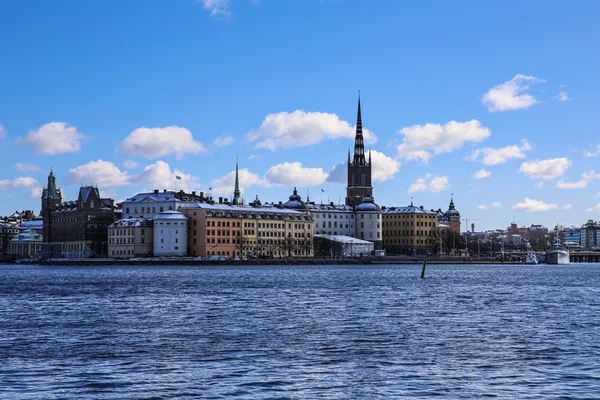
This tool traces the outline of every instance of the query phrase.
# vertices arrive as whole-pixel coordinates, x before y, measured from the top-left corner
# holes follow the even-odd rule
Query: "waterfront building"
[[[188,218],[181,212],[171,210],[158,213],[153,220],[154,228],[153,237],[153,252],[154,256],[185,256],[187,252],[187,240]]]
[[[0,222],[0,254],[8,254],[10,251],[10,242],[13,237],[19,233],[18,227],[15,223],[7,222]]]
[[[48,180],[48,186],[43,190],[42,201],[43,232],[48,233],[43,235],[44,244],[42,253],[44,257],[101,257],[107,255],[108,235],[108,227],[118,215],[118,211],[114,204],[114,200],[109,198],[102,198],[97,187],[88,185],[80,187],[77,201],[61,201],[60,189],[56,187],[54,174],[51,170]]]
[[[332,202],[329,204],[316,204],[313,202],[307,201],[310,213],[314,222],[314,234],[319,235],[346,236],[351,237],[355,237],[355,214],[352,206],[344,205],[336,205]]]
[[[187,193],[182,190],[177,192],[164,189],[162,192],[156,189],[150,192],[139,193],[123,202],[122,205],[123,218],[138,218],[153,219],[159,214],[166,211],[176,211],[185,205],[200,202],[207,202],[212,200],[204,196],[204,192],[200,192],[199,195],[194,191]]]
[[[201,256],[206,257],[214,255],[223,256],[230,258],[259,257],[279,258],[284,257],[312,257],[313,253],[312,240],[312,218],[306,213],[288,209],[268,204],[263,205],[257,200],[250,205],[217,204],[199,203],[185,206],[181,210],[190,220],[188,230],[188,254],[194,256]]]
[[[356,238],[343,235],[314,235],[315,257],[336,258],[350,258],[370,256],[374,250],[374,242],[363,240]]]
[[[571,228],[573,229],[566,230],[564,233],[564,243],[568,245],[581,245],[582,229],[580,228]]]
[[[387,254],[404,254],[408,255],[434,253],[440,239],[437,232],[438,226],[438,212],[431,210],[426,210],[423,206],[417,207],[411,202],[410,206],[402,207],[384,207],[382,211],[383,229],[383,246]],[[452,231],[451,225],[447,225],[441,224],[441,229],[445,232],[449,229]]]
[[[363,198],[362,202],[357,206],[355,208],[356,224],[356,237],[363,240],[367,240],[373,243],[376,250],[382,249],[382,210],[374,201],[372,197],[367,196]]]
[[[41,250],[43,240],[41,234],[32,229],[23,229],[10,240],[10,253],[19,258],[33,258],[37,257]]]
[[[370,152],[368,162],[365,157],[364,140],[362,129],[361,102],[359,93],[356,129],[354,148],[354,153],[352,159],[348,150],[347,169],[347,180],[346,205],[357,206],[362,203],[364,197],[373,197],[373,191],[371,179],[372,177],[372,170],[371,157]]]
[[[600,247],[600,224],[596,221],[590,220],[581,227],[581,245],[586,249],[596,249]]]
[[[108,227],[108,256],[116,258],[149,257],[153,255],[154,231],[153,221],[145,218],[124,218],[116,221]]]

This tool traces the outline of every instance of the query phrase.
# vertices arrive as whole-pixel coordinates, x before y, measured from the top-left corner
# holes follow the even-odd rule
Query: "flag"
[[[325,192],[322,188],[321,191],[321,192]]]
[[[181,180],[181,177],[176,175],[176,180]]]

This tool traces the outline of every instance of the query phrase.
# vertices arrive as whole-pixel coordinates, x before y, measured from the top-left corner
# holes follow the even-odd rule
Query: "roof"
[[[121,219],[116,221],[108,227],[110,228],[125,227],[136,227],[140,226],[145,227],[153,227],[153,221],[145,218],[127,218],[125,219]]]
[[[363,198],[362,202],[356,207],[356,211],[362,212],[371,211],[379,212],[381,209],[378,205],[374,203],[374,199],[368,196]]]
[[[129,198],[124,202],[141,202],[147,200],[156,202],[171,201],[181,201],[175,197],[175,192],[170,191],[166,192],[153,193],[155,192],[147,193],[140,193],[136,195],[131,198]]]
[[[333,241],[342,243],[353,244],[373,244],[373,242],[368,241],[348,236],[340,235],[329,235],[315,234],[314,237],[317,238],[322,238]]]
[[[171,210],[167,211],[165,211],[157,214],[154,218],[154,220],[186,220],[188,219],[185,215],[180,212]]]
[[[308,207],[311,212],[343,212],[352,213],[353,211],[352,206],[342,204],[338,205],[330,204],[317,204],[310,202],[312,203],[307,203]]]
[[[382,213],[385,215],[390,214],[420,214],[437,215],[437,212],[429,210],[419,207],[412,205],[408,206],[402,207],[393,207],[385,208]]]
[[[258,207],[254,207],[247,205],[213,204],[205,203],[193,203],[180,208],[180,210],[193,209],[204,209],[207,216],[243,218],[273,219],[275,217],[278,219],[292,219],[312,221],[311,217],[305,213],[289,209],[274,206],[270,204],[265,204]]]
[[[38,233],[31,229],[27,229],[14,236],[11,240],[11,242],[26,241],[42,241],[42,235]]]

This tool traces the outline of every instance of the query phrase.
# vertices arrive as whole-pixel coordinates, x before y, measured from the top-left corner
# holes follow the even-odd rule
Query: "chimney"
[[[200,197],[203,198],[204,198],[204,193],[202,190],[200,193]]]
[[[330,206],[334,206],[334,202],[330,202]]]
[[[163,189],[163,193],[167,193],[167,190],[165,189]]]
[[[279,205],[282,205],[282,201],[279,201]]]
[[[223,204],[223,197],[219,197],[219,204]]]
[[[155,193],[153,194],[158,194],[159,192],[158,188],[157,190],[156,188],[153,192]]]
[[[424,208],[424,206],[421,205],[420,208],[422,211]]]
[[[196,195],[196,191],[192,191],[192,195]]]

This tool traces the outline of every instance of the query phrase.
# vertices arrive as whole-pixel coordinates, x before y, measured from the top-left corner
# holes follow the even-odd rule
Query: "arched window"
[[[93,210],[95,203],[94,205],[94,201],[92,199],[90,202],[90,208],[92,208]]]
[[[367,186],[367,177],[365,172],[361,173],[361,186]]]
[[[351,186],[355,186],[355,175],[356,174],[352,173],[351,178]]]

